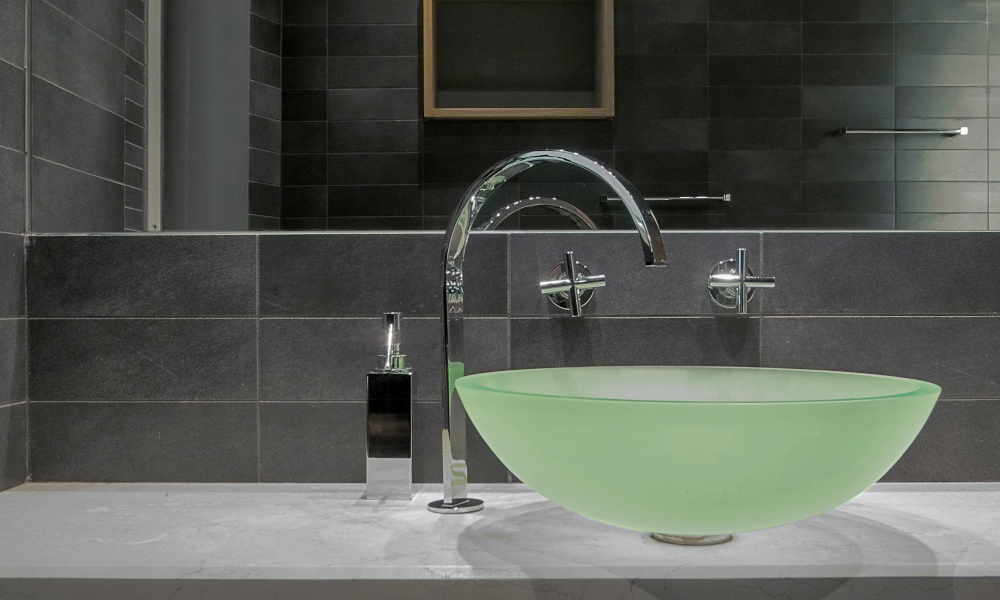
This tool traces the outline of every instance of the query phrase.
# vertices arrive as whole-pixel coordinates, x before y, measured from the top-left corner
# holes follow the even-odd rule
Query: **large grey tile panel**
[[[261,482],[328,483],[364,483],[366,475],[366,403],[356,400],[348,403],[263,403],[260,407],[260,478]]]
[[[895,113],[895,89],[890,86],[873,87],[865,86],[803,86],[801,90],[802,96],[802,117],[823,119],[861,117],[893,117]]]
[[[900,212],[896,216],[896,230],[944,231],[988,231],[988,215],[984,213],[904,213]]]
[[[896,88],[896,117],[946,118],[951,117],[986,117],[988,113],[987,92],[986,87],[944,86],[934,87],[904,86]]]
[[[924,427],[906,453],[881,480],[892,482],[925,481],[937,482],[946,481],[1000,481],[1000,446],[996,442],[996,432],[1000,426],[1000,400],[983,400],[979,401],[944,401],[937,404]]]
[[[165,401],[252,400],[256,399],[256,323],[251,319],[41,319],[29,321],[29,397],[34,401],[118,400],[123,401],[161,400]]]
[[[981,0],[897,0],[895,8],[896,22],[949,22],[986,21],[987,15],[987,3]]]
[[[663,235],[668,264],[663,267],[646,267],[638,234],[634,232],[569,232],[556,234],[512,233],[511,254],[511,315],[564,315],[569,314],[550,303],[547,296],[540,293],[538,285],[556,265],[564,263],[565,251],[574,251],[576,260],[587,266],[593,273],[607,276],[607,287],[596,290],[592,300],[584,310],[586,315],[669,315],[712,314],[716,312],[705,286],[709,272],[716,263],[734,256],[738,248],[747,247],[753,270],[759,273],[759,233],[716,233],[668,232]]]
[[[105,39],[120,47],[123,47],[126,22],[125,0],[45,0],[77,21],[81,23]],[[42,0],[32,0],[36,5]]]
[[[23,150],[24,146],[25,114],[24,101],[25,70],[0,61],[0,106],[0,146],[16,150]]]
[[[952,233],[818,232],[764,233],[764,263],[767,274],[777,277],[777,286],[763,296],[764,313],[812,315],[829,314],[862,315],[950,314],[1000,314],[1000,282],[981,266],[982,258],[1000,255],[1000,235],[985,233],[956,234]],[[963,290],[977,290],[969,294]]]
[[[119,115],[124,114],[125,82],[125,52],[41,0],[33,0],[31,41],[32,47],[32,74],[82,97],[87,100]]]
[[[442,309],[441,256],[444,238],[440,233],[392,235],[375,234],[336,234],[261,236],[261,288],[260,292],[261,314],[272,316],[349,316],[380,315],[388,311],[400,311],[407,315],[439,315]],[[469,247],[465,270],[467,314],[490,315],[506,314],[506,234],[473,234]]]
[[[379,354],[384,354],[381,319],[282,319],[262,319],[260,333],[260,399],[267,401],[355,401],[366,397],[366,374],[377,366]],[[440,402],[442,395],[442,324],[437,318],[408,319],[403,315],[403,352],[413,370],[414,400],[420,402]],[[466,319],[465,324],[467,374],[507,369],[508,364],[507,322],[503,319]]]
[[[32,480],[37,481],[158,482],[257,482],[257,407],[255,403],[38,403],[30,404],[30,448]]]
[[[901,181],[986,181],[988,177],[988,167],[987,152],[983,150],[897,150],[896,155],[896,180]]]
[[[1000,334],[1000,318],[994,317],[764,317],[761,336],[761,364],[766,367],[813,369],[870,373],[912,378],[932,382],[942,387],[942,398],[995,398],[1000,390],[1000,351],[995,342]]]
[[[896,207],[899,212],[987,212],[988,200],[988,184],[984,182],[901,182],[896,183]]]
[[[25,313],[24,286],[25,279],[24,254],[24,238],[19,234],[0,233],[0,318],[22,317]]]
[[[195,236],[60,236],[31,238],[28,259],[30,267],[29,294],[32,317],[181,316],[252,316],[256,310],[256,241],[254,236]]]
[[[26,386],[26,325],[24,319],[5,319],[0,319],[0,406],[27,401]]]
[[[0,148],[0,232],[8,232],[19,233],[24,231],[25,223],[25,156],[22,152]]]
[[[912,55],[912,56],[896,56],[896,84],[903,86],[958,85],[987,85],[988,81],[987,57],[983,55],[946,55],[942,56]]]
[[[27,404],[21,404],[0,408],[0,490],[5,490],[24,483],[27,477]]]
[[[36,158],[32,160],[31,220],[32,231],[38,233],[64,233],[119,232],[124,230],[124,220],[123,210],[125,189],[122,184]]]
[[[25,0],[0,0],[0,23],[4,23],[0,30],[0,60],[19,66],[24,66],[25,50]]]
[[[368,0],[364,2],[358,2],[351,0],[330,0],[329,7],[329,22],[345,24],[414,24],[418,23],[419,5],[418,0]]]
[[[122,181],[124,173],[124,119],[36,77],[33,81],[33,148],[36,156],[115,181]]]
[[[511,323],[511,360],[513,369],[574,366],[653,365],[708,365],[759,366],[759,324],[758,318],[726,317],[645,318],[514,318]]]

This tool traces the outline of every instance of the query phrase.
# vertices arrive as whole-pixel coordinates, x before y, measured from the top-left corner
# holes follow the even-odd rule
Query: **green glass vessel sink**
[[[581,515],[626,528],[685,536],[720,535],[781,525],[822,513],[856,497],[882,477],[904,453],[924,425],[941,391],[936,384],[894,377],[838,372],[754,368],[704,367],[585,367],[494,372],[459,378],[455,383],[469,415],[491,449],[518,478],[549,499]]]

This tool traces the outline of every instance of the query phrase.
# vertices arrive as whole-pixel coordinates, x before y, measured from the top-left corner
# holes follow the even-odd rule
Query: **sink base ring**
[[[439,500],[433,501],[428,504],[428,511],[439,514],[463,514],[477,512],[484,509],[484,503],[482,500],[471,498],[456,499],[451,503],[447,503],[443,500]]]
[[[715,545],[725,543],[733,540],[733,536],[729,534],[700,536],[682,535],[676,535],[657,533],[652,533],[651,536],[654,540],[665,543],[690,546],[704,546]]]

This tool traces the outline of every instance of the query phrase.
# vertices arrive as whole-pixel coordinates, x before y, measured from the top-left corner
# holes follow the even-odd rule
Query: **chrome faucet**
[[[430,503],[428,509],[436,513],[455,514],[474,512],[483,509],[483,501],[467,497],[468,475],[466,437],[466,413],[460,397],[455,390],[454,381],[464,374],[464,286],[463,265],[470,232],[480,211],[499,186],[521,172],[540,164],[557,163],[573,165],[598,177],[608,185],[625,206],[639,235],[645,262],[647,266],[664,266],[666,259],[660,229],[651,210],[640,193],[617,172],[588,157],[562,150],[530,151],[513,156],[498,163],[486,171],[469,187],[452,215],[446,231],[442,262],[443,276],[443,314],[444,348],[443,400],[444,424],[442,432],[443,498]]]

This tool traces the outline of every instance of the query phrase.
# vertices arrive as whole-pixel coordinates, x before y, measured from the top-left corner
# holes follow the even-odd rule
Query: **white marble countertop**
[[[526,579],[700,579],[719,578],[1000,577],[1000,484],[882,484],[836,510],[790,525],[737,535],[732,543],[708,547],[682,547],[655,542],[646,534],[609,526],[572,514],[521,485],[470,486],[474,496],[486,500],[487,510],[477,514],[440,516],[424,510],[427,502],[439,496],[439,486],[422,486],[412,502],[381,503],[362,500],[364,485],[197,484],[28,484],[0,493],[0,578],[82,578],[356,580]]]

